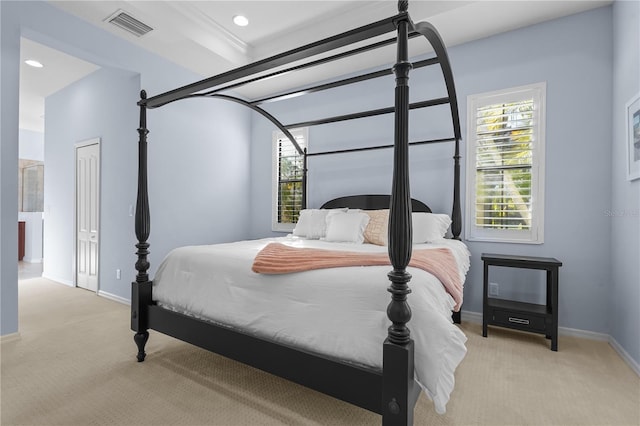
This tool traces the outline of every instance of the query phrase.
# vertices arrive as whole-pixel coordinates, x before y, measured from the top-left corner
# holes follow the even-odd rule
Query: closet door
[[[98,143],[76,147],[76,233],[77,237],[76,246],[76,280],[77,286],[97,292],[98,288],[99,210],[99,186],[100,147]]]

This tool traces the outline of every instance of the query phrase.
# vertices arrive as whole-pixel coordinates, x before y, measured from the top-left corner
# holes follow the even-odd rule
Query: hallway
[[[43,263],[32,263],[20,261],[18,263],[18,281],[34,278],[38,278],[42,276],[43,267]]]

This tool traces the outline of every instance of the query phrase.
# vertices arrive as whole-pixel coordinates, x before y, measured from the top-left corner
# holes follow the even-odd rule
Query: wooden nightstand
[[[493,254],[484,253],[481,257],[484,263],[483,292],[483,336],[487,337],[487,325],[493,325],[543,334],[551,341],[551,351],[557,351],[558,329],[558,268],[563,264],[555,258]],[[496,266],[543,270],[547,270],[546,285],[546,305],[535,304],[488,297],[489,266]]]

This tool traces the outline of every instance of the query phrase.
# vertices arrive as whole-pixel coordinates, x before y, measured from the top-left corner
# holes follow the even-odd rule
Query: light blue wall
[[[546,113],[545,241],[543,245],[468,243],[473,257],[465,291],[466,310],[482,313],[482,270],[481,253],[490,252],[555,257],[564,263],[560,271],[559,326],[603,333],[608,332],[608,307],[606,302],[610,288],[611,264],[609,248],[610,222],[605,213],[611,202],[610,195],[612,51],[611,7],[605,7],[452,48],[453,66],[461,96],[461,114],[466,118],[466,95],[542,81],[547,82]],[[517,282],[523,275],[518,269],[510,270],[511,279]],[[539,292],[543,293],[543,285],[538,285]],[[503,276],[502,285],[509,279]]]
[[[608,293],[611,289],[610,220],[604,213],[611,204],[611,138],[612,32],[611,7],[591,11],[453,47],[449,51],[457,87],[463,131],[466,136],[467,95],[543,81],[547,83],[545,243],[541,245],[468,243],[472,254],[472,266],[465,286],[465,311],[482,312],[482,273],[481,252],[491,252],[558,257],[564,264],[560,273],[560,326],[604,333],[608,332]],[[323,201],[339,195],[389,192],[391,179],[391,151],[376,151],[310,161],[309,207],[316,207]],[[344,88],[269,105],[269,109],[286,123],[384,106],[393,105],[393,76]],[[412,147],[411,160],[411,195],[427,202],[434,210],[447,212],[451,211],[452,161],[451,146]],[[253,124],[252,193],[252,233],[254,237],[270,235],[271,179],[270,145],[272,128],[262,119]],[[320,146],[353,146],[388,143],[393,139],[392,117],[385,116],[310,128],[309,143],[313,152]],[[431,115],[413,112],[411,116],[412,140],[451,135],[445,106]],[[431,85],[434,69],[411,72],[412,101],[441,96],[444,92]],[[532,296],[540,298],[543,289],[540,285]],[[510,278],[515,279],[519,271],[511,270]]]
[[[130,132],[139,124],[131,106],[136,104],[140,87],[140,76],[136,73],[107,68],[101,68],[83,79],[48,97],[45,102],[45,156],[47,160],[45,171],[45,209],[44,262],[43,276],[72,285],[74,281],[74,245],[75,145],[93,138],[101,138],[101,151],[100,246],[100,289],[123,297],[127,297],[126,284],[130,277],[131,250],[121,250],[135,245],[135,239],[131,232],[134,220],[128,216],[128,204],[134,203],[136,192],[131,182],[135,180],[137,167],[135,143]],[[113,280],[116,268],[126,271],[125,281],[118,286]]]
[[[19,159],[27,159],[31,160],[44,161],[44,133],[37,131],[23,129],[19,129]]]
[[[611,210],[620,213],[607,219],[611,222],[611,242],[612,272],[610,302],[610,327],[611,335],[640,366],[640,179],[631,182],[626,179],[626,112],[624,108],[627,101],[640,92],[640,1],[616,1],[613,5],[613,72],[613,104],[612,109],[613,121],[612,160],[612,192]]]
[[[49,255],[45,260],[45,269],[55,268],[56,278],[64,282],[73,281],[73,224],[72,145],[86,138],[104,137],[102,196],[103,241],[101,245],[101,288],[113,295],[128,299],[134,271],[133,221],[129,216],[129,205],[134,203],[137,145],[138,109],[135,103],[140,87],[146,89],[150,96],[202,78],[180,66],[167,61],[41,1],[1,1],[0,6],[2,23],[1,32],[2,49],[1,172],[2,178],[1,215],[2,335],[18,330],[17,291],[17,192],[19,52],[20,35],[109,69],[102,77],[115,86],[101,87],[87,85],[84,90],[70,88],[68,93],[52,96],[53,102],[61,102],[61,97],[68,96],[70,111],[75,105],[86,104],[86,110],[76,111],[86,122],[64,115],[68,129],[57,128],[57,143],[70,156],[60,160],[65,163],[53,164],[46,158],[48,178],[58,170],[63,187],[57,189],[45,184],[47,201],[54,214],[47,220],[45,211],[45,229],[59,229],[61,236],[45,241]],[[249,156],[250,113],[238,105],[212,101],[203,107],[202,101],[184,101],[148,113],[149,134],[151,229],[151,275],[168,250],[180,245],[241,239],[248,237]],[[93,107],[102,101],[108,103],[100,107],[107,121],[119,127],[105,129]],[[122,280],[115,280],[116,268],[122,268]],[[104,99],[91,98],[90,93],[103,93]],[[121,98],[116,99],[115,92],[127,96],[126,105]],[[135,93],[127,93],[135,84],[132,79],[138,81]],[[65,112],[46,111],[46,116]]]

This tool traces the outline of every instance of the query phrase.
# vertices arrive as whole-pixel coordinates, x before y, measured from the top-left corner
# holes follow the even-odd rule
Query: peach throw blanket
[[[256,255],[252,268],[253,272],[265,274],[281,274],[328,268],[356,266],[383,266],[391,264],[387,253],[370,253],[354,252],[308,248],[297,248],[278,243],[270,243]],[[452,296],[456,304],[453,311],[458,311],[462,303],[463,287],[454,256],[449,249],[445,248],[413,250],[409,266],[418,268],[430,273],[440,280],[448,293]]]

